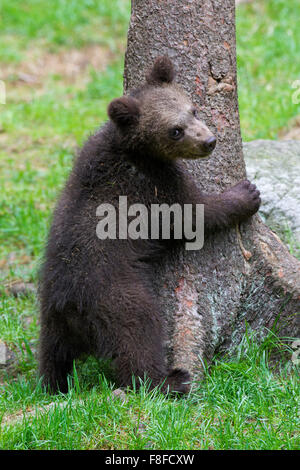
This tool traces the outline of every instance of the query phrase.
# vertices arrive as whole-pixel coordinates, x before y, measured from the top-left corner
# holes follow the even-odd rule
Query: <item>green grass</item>
[[[254,1],[249,4],[241,5],[237,11],[237,54],[240,110],[242,135],[244,140],[251,140],[260,138],[269,139],[277,139],[279,129],[285,128],[291,119],[300,114],[300,104],[293,104],[293,95],[296,90],[292,88],[292,84],[300,78],[300,63],[296,58],[298,54],[300,39],[300,30],[297,25],[300,12],[300,3],[296,0],[266,0],[264,1]]]
[[[74,385],[68,394],[52,397],[41,389],[37,375],[36,352],[38,344],[38,307],[35,295],[15,298],[6,289],[13,280],[35,281],[54,204],[72,164],[77,149],[91,132],[106,119],[106,106],[112,98],[121,94],[125,37],[129,16],[130,0],[101,0],[61,1],[29,0],[25,2],[2,0],[0,8],[0,76],[9,67],[11,71],[7,78],[7,104],[0,107],[0,281],[2,285],[0,299],[0,339],[6,342],[19,361],[7,374],[0,368],[0,449],[292,449],[299,448],[299,415],[299,390],[298,371],[289,360],[281,363],[274,370],[268,361],[268,355],[274,340],[259,346],[252,336],[246,337],[232,357],[216,359],[213,365],[205,370],[203,380],[195,384],[190,396],[182,400],[165,398],[157,392],[148,392],[144,387],[136,394],[128,391],[126,404],[111,398],[113,379],[108,365],[92,359],[76,363]],[[290,80],[300,79],[300,67],[296,60],[295,44],[299,43],[299,31],[295,12],[300,9],[296,0],[288,2],[272,0],[239,7],[237,15],[240,113],[244,139],[276,137],[277,133],[300,109],[291,103]],[[31,53],[40,56],[66,54],[73,49],[84,50],[92,45],[109,52],[110,61],[103,70],[89,66],[82,74],[82,80],[78,83],[50,68],[37,86],[22,82],[17,77]],[[293,245],[292,234],[284,229],[289,243]]]
[[[40,41],[45,48],[55,51],[61,46],[78,47],[91,43],[100,43],[115,48],[116,40],[124,37],[129,17],[129,0],[114,0],[113,4],[110,0],[54,0],[48,3],[43,0],[32,0],[24,2],[17,0],[13,2],[9,0],[2,0],[0,7],[0,28],[2,39],[1,44],[0,61],[18,61],[22,59],[23,51]]]
[[[258,346],[253,336],[247,334],[233,357],[215,361],[214,365],[204,371],[202,382],[195,382],[193,390],[186,399],[168,399],[156,391],[148,392],[147,384],[136,393],[127,391],[127,402],[112,397],[112,385],[99,371],[101,364],[94,360],[89,360],[87,364],[78,364],[78,370],[74,370],[74,385],[69,393],[51,398],[41,388],[37,379],[25,380],[23,376],[3,387],[0,402],[0,415],[3,421],[0,443],[0,449],[177,449],[298,449],[300,444],[300,437],[296,431],[299,427],[299,407],[300,383],[290,363],[273,371],[268,362],[269,344],[276,345],[276,338],[270,334],[268,344]],[[14,420],[10,423],[4,420],[9,415]]]
[[[69,393],[51,398],[42,390],[38,381],[32,377],[26,380],[22,377],[3,386],[0,401],[0,415],[3,421],[0,443],[0,449],[177,449],[298,449],[300,444],[299,427],[299,407],[300,383],[290,363],[273,371],[268,362],[269,343],[259,347],[252,336],[248,335],[244,339],[233,357],[215,361],[214,365],[204,371],[204,378],[197,383],[188,397],[183,399],[169,399],[156,391],[148,392],[147,383],[137,393],[127,392],[127,402],[112,397],[112,385],[99,371],[98,361],[91,360],[86,364],[78,364],[78,369],[74,370],[74,385]],[[14,420],[10,423],[4,420],[8,414]],[[273,348],[277,338],[271,335]]]
[[[35,257],[40,254],[48,226],[48,219],[58,192],[62,186],[71,167],[77,146],[106,119],[106,107],[111,97],[122,94],[122,77],[121,58],[108,67],[101,75],[93,70],[86,90],[72,90],[72,97],[67,98],[71,90],[60,85],[28,103],[13,103],[6,106],[0,118],[0,126],[9,140],[6,148],[0,150],[0,158],[2,197],[0,201],[0,257],[12,251],[24,252]],[[20,142],[16,149],[15,140]]]

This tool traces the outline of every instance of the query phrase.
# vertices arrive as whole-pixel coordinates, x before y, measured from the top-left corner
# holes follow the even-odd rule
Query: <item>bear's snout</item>
[[[208,152],[209,153],[213,151],[216,145],[217,140],[216,139],[213,135],[203,142],[203,146],[204,150]]]

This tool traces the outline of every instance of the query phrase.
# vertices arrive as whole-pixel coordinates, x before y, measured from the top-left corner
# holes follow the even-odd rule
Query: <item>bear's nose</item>
[[[206,151],[211,152],[213,151],[216,145],[216,138],[213,136],[211,137],[205,141],[204,140],[203,146]]]

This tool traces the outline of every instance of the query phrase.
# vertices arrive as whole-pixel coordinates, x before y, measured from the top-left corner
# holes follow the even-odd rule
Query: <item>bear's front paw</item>
[[[256,186],[248,180],[244,180],[229,190],[230,197],[232,198],[232,202],[238,204],[238,212],[241,219],[249,217],[255,214],[258,210],[260,206],[261,202],[260,193]]]

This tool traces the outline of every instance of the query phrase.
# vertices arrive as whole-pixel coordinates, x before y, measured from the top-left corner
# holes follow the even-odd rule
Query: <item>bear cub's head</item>
[[[174,83],[175,73],[173,65],[167,56],[157,58],[152,68],[146,76],[146,82],[141,88],[132,91],[130,95],[115,99],[110,104],[108,108],[109,118],[114,122],[124,139],[130,147],[147,155],[169,160],[178,158],[195,159],[206,157],[212,152],[216,144],[216,138],[199,117],[197,109],[179,86]]]

